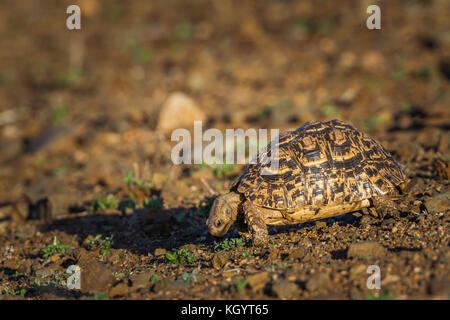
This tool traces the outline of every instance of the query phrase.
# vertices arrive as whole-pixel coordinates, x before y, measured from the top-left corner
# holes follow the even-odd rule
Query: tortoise
[[[293,131],[284,132],[279,135],[278,144],[271,143],[256,155],[256,161],[250,162],[242,173],[231,185],[230,192],[219,196],[214,200],[206,223],[212,235],[220,237],[225,235],[235,221],[240,236],[257,246],[262,245],[268,240],[267,225],[282,225],[303,223],[309,221],[331,217],[358,210],[384,218],[388,214],[395,217],[399,212],[392,196],[402,189],[398,188],[406,181],[404,169],[381,144],[346,122],[336,119],[325,122],[314,120],[308,122]],[[278,147],[278,161],[279,169],[271,174],[261,174],[263,169],[269,171],[269,163],[263,160],[271,156],[273,146]]]

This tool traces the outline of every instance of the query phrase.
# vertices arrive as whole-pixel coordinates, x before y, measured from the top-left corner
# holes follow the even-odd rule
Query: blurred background
[[[392,149],[392,140],[396,154],[404,163],[413,161],[431,149],[442,154],[447,153],[449,118],[450,32],[448,15],[450,3],[444,0],[379,1],[213,1],[203,0],[183,1],[167,0],[146,2],[142,1],[11,1],[5,0],[0,15],[0,202],[4,206],[21,200],[25,196],[31,203],[52,196],[55,204],[61,203],[60,213],[64,213],[69,203],[88,201],[96,193],[115,192],[123,185],[124,178],[132,169],[136,179],[149,181],[151,189],[161,191],[167,180],[192,173],[172,166],[170,158],[170,133],[174,128],[191,127],[194,120],[204,120],[204,128],[268,128],[293,129],[312,119],[322,120],[340,118],[371,134]],[[381,30],[368,30],[366,9],[371,3],[381,6]],[[81,30],[68,30],[66,9],[72,3],[81,7]],[[237,173],[240,167],[214,168],[212,180]],[[172,197],[177,204],[192,193],[189,184],[179,197],[167,192],[167,203]],[[195,186],[207,192],[203,185],[197,182]],[[226,184],[214,187],[226,191]]]
[[[1,0],[0,23],[0,298],[83,298],[128,297],[140,299],[219,298],[236,299],[277,297],[281,299],[321,297],[361,299],[448,298],[450,293],[448,237],[449,189],[449,158],[450,0],[348,0],[344,1],[194,0],[121,1],[117,0],[29,1]],[[336,118],[346,121],[380,141],[405,168],[409,181],[400,205],[403,216],[381,220],[355,213],[275,232],[272,228],[270,248],[247,248],[241,238],[221,241],[210,236],[205,224],[214,194],[224,193],[243,169],[243,165],[172,165],[170,133],[177,128],[191,128],[195,120],[203,120],[203,128],[236,128],[295,129],[311,119],[326,120]],[[366,264],[382,265],[383,289],[375,293],[366,288]],[[66,290],[67,267],[76,263],[83,269],[83,292]],[[368,30],[366,8],[374,3],[381,7],[381,30]],[[66,29],[67,8],[74,3],[81,8],[81,30]],[[370,242],[358,249],[360,240]],[[189,263],[195,258],[201,267]]]

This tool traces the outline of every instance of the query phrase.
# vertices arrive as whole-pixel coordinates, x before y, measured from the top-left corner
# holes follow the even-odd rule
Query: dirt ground
[[[450,43],[449,0],[381,1],[126,1],[4,1],[0,17],[0,299],[417,299],[448,299],[450,295],[449,207]],[[234,229],[223,239],[212,238],[205,225],[212,199],[210,191],[225,193],[244,165],[174,165],[171,160],[170,130],[203,119],[205,128],[266,128],[293,129],[310,120],[334,119],[346,120],[381,142],[403,166],[409,179],[399,200],[401,216],[381,219],[355,212],[321,221],[283,227],[269,227],[270,244],[258,249],[243,242]],[[81,6],[81,30],[66,30],[66,6],[75,3]],[[366,7],[371,4],[381,5],[381,30],[366,29]],[[80,266],[81,290],[67,287],[69,265]],[[377,265],[381,273],[381,289],[369,289],[367,267]]]

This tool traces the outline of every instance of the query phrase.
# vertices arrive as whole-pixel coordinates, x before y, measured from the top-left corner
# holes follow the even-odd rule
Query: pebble
[[[330,283],[330,279],[327,273],[319,273],[314,275],[306,282],[306,289],[311,292],[326,288],[328,287]]]
[[[251,288],[254,292],[259,291],[259,290],[264,288],[269,279],[269,276],[267,272],[262,272],[260,273],[254,274],[248,277],[247,278],[249,284]]]
[[[216,269],[218,270],[222,268],[228,262],[229,258],[227,253],[223,252],[217,252],[212,259],[212,266]]]
[[[438,194],[434,196],[430,199],[426,201],[425,205],[428,210],[435,213],[444,212],[450,208],[450,190],[446,191],[448,192]]]
[[[166,254],[166,249],[162,248],[157,248],[156,250],[155,248],[154,255],[158,257],[158,256],[162,256]]]
[[[171,94],[162,107],[159,116],[156,131],[170,135],[172,131],[178,128],[184,128],[189,129],[193,127],[195,121],[203,121],[207,118],[205,114],[198,106],[193,99],[181,92],[176,92]]]
[[[277,297],[281,299],[293,299],[299,291],[298,287],[295,283],[286,281],[287,280],[281,280],[272,285],[272,293]]]

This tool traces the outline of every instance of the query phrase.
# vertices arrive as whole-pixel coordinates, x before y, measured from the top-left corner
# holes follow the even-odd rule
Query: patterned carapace
[[[402,168],[382,145],[354,127],[340,120],[335,119],[327,122],[315,121],[309,121],[296,130],[282,133],[279,137],[278,153],[279,169],[274,175],[261,175],[261,167],[269,167],[270,163],[266,160],[271,157],[271,148],[270,144],[258,154],[258,161],[248,165],[241,176],[233,183],[231,190],[241,193],[257,206],[280,210],[290,210],[305,206],[315,206],[348,203],[370,198],[388,193],[390,189],[395,187],[406,179],[405,174]]]

